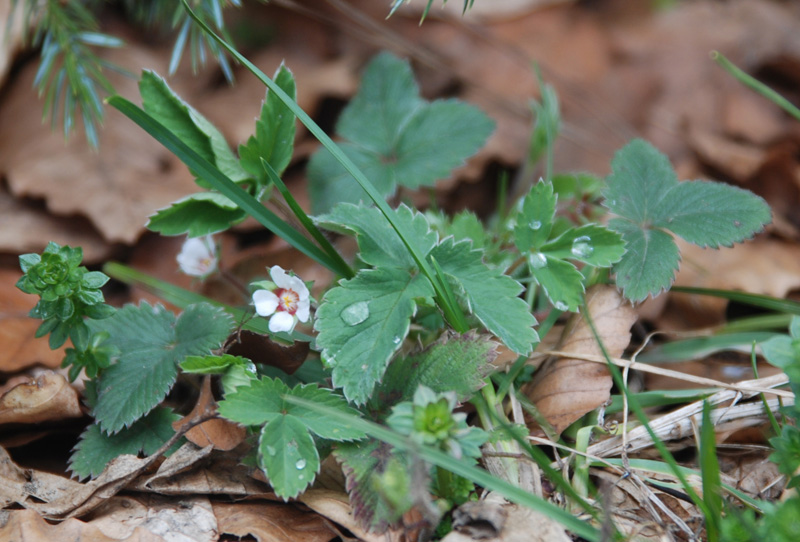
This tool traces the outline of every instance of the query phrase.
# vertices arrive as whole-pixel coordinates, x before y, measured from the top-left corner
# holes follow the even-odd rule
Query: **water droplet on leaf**
[[[347,306],[340,314],[341,319],[347,324],[353,326],[357,325],[365,321],[369,316],[369,308],[368,303],[364,301],[360,301]]]
[[[591,244],[591,238],[587,236],[582,236],[576,238],[573,242],[571,250],[572,255],[578,258],[585,258],[589,256],[593,253],[594,249]]]
[[[266,446],[266,450],[267,454],[271,456],[275,456],[276,454],[276,450],[274,447],[270,446]]]
[[[537,252],[530,255],[529,260],[531,266],[535,269],[541,269],[547,265],[547,258],[542,252]]]
[[[400,343],[402,339],[398,336],[394,336],[392,342],[396,345],[400,344]]]
[[[567,311],[568,309],[569,308],[567,304],[561,301],[557,301],[554,303],[554,307],[558,310],[563,311]]]
[[[542,226],[542,225],[541,221],[535,220],[534,220],[529,223],[529,227],[533,230],[539,230]]]
[[[305,459],[301,458],[296,461],[295,466],[298,470],[302,470],[306,467],[307,463]]]

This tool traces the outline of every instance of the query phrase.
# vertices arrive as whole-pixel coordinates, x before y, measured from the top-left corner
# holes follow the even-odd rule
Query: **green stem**
[[[727,71],[735,78],[746,86],[757,92],[779,106],[796,119],[800,121],[800,109],[769,87],[746,73],[717,51],[711,51],[711,58]]]

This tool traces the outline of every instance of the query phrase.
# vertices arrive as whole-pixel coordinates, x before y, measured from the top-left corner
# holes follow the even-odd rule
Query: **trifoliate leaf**
[[[454,283],[467,302],[469,312],[475,315],[487,329],[498,337],[513,351],[520,354],[527,354],[532,350],[534,342],[538,341],[538,336],[533,327],[536,321],[524,300],[518,297],[523,288],[517,281],[503,274],[502,270],[489,267],[482,262],[482,251],[472,250],[471,243],[464,241],[455,243],[452,238],[447,238],[432,250],[430,254]]]
[[[460,402],[466,401],[485,384],[485,378],[493,369],[492,362],[497,355],[497,344],[486,337],[471,332],[460,336],[444,336],[444,338],[417,354],[396,359],[389,365],[382,383],[377,389],[374,402],[377,410],[385,409],[399,402],[411,400],[421,384],[436,392],[453,391]]]
[[[251,381],[249,386],[237,388],[235,392],[228,395],[219,404],[219,411],[222,416],[243,425],[254,426],[270,423],[278,416],[290,416],[298,420],[310,431],[323,438],[339,441],[353,440],[363,438],[363,433],[330,417],[294,404],[285,400],[284,396],[290,395],[323,405],[331,411],[344,412],[358,417],[359,412],[349,406],[345,399],[329,390],[319,388],[315,385],[298,385],[291,389],[280,380],[264,377]]]
[[[760,197],[741,189],[723,184],[704,181],[679,182],[666,156],[643,140],[634,140],[616,153],[612,163],[612,173],[608,178],[605,206],[622,218],[611,221],[610,226],[624,236],[628,251],[614,269],[625,296],[634,301],[638,301],[669,287],[678,268],[679,256],[677,247],[667,231],[672,232],[695,244],[712,247],[727,246],[750,237],[761,229],[770,219],[769,207]]]
[[[397,267],[407,269],[415,268],[416,264],[409,251],[397,233],[377,208],[346,203],[336,205],[331,212],[317,218],[317,223],[327,229],[341,233],[356,235],[359,247],[359,257],[363,262],[378,267]],[[428,254],[438,240],[436,233],[431,230],[425,216],[403,204],[393,211],[398,222],[402,224],[409,236],[409,240],[423,257]]]
[[[677,245],[669,233],[659,229],[643,229],[627,221],[616,219],[609,221],[609,226],[622,234],[626,241],[626,252],[621,261],[614,266],[617,285],[622,288],[625,297],[635,302],[642,301],[649,295],[655,295],[669,287],[679,266],[680,254]]]
[[[447,176],[480,148],[494,128],[494,124],[484,113],[469,105],[452,99],[428,103],[421,99],[408,63],[388,53],[381,53],[366,68],[359,91],[343,112],[337,125],[337,133],[347,140],[341,147],[370,180],[380,193],[387,196],[394,192],[398,184],[412,188],[431,185],[437,180]],[[369,200],[366,194],[327,150],[322,149],[311,157],[308,170],[313,213],[318,214],[328,211],[338,202],[356,203]]]
[[[123,454],[137,455],[142,451],[146,456],[156,452],[175,432],[171,424],[181,418],[169,409],[158,407],[129,427],[113,435],[107,435],[101,431],[99,424],[93,424],[87,427],[75,448],[70,460],[70,470],[80,478],[95,477],[100,474],[111,460]],[[177,448],[181,443],[176,443]]]
[[[515,244],[520,252],[524,252],[541,247],[548,239],[551,231],[556,208],[557,198],[553,190],[553,185],[548,182],[539,182],[532,187],[522,202],[522,207],[517,215],[514,230],[514,238]]]
[[[551,257],[542,253],[536,253],[529,258],[529,266],[532,274],[556,309],[563,311],[576,311],[583,299],[582,295],[584,291],[583,276],[573,264],[560,259]]]
[[[317,312],[314,328],[319,332],[315,342],[324,362],[331,367],[334,387],[342,388],[348,400],[361,405],[368,400],[376,383],[381,380],[391,355],[399,348],[408,332],[411,317],[416,313],[416,298],[431,298],[434,292],[430,282],[422,275],[410,275],[407,271],[396,268],[378,268],[371,270],[362,270],[353,279],[344,281],[327,292]]]
[[[225,196],[216,192],[200,192],[188,196],[173,203],[168,207],[159,210],[153,215],[149,217],[147,228],[167,236],[186,234],[190,237],[198,237],[222,231],[237,223],[242,221],[247,217],[247,213]]]
[[[262,186],[268,184],[269,178],[261,162],[262,157],[279,175],[286,169],[292,157],[295,133],[295,116],[281,100],[271,92],[267,91],[266,97],[262,105],[260,116],[256,123],[255,134],[249,138],[246,144],[239,146],[239,154],[242,167]],[[294,100],[296,97],[296,87],[292,72],[281,64],[273,79],[280,88]]]
[[[118,361],[103,373],[98,389],[98,399],[94,414],[104,432],[115,433],[132,424],[155,407],[165,398],[176,378],[179,362],[189,355],[205,355],[225,341],[233,326],[232,319],[223,310],[204,303],[188,306],[178,318],[159,305],[154,307],[144,302],[138,307],[130,305],[119,310],[111,317],[96,323],[95,328],[110,335],[106,345],[116,348],[120,353]]]
[[[171,90],[163,78],[151,71],[145,70],[139,82],[139,87],[145,111],[156,118],[180,139],[203,157],[214,165],[235,182],[244,181],[248,176],[231,150],[221,132],[203,116]]]
[[[259,438],[258,455],[259,466],[264,470],[276,495],[286,500],[295,497],[312,483],[320,467],[320,458],[313,439],[300,421],[291,416],[278,416],[263,427]]]
[[[571,228],[555,239],[546,243],[541,247],[541,251],[554,258],[576,260],[591,265],[602,267],[608,267],[620,260],[625,252],[625,243],[620,233],[598,225],[590,224],[575,228]]]

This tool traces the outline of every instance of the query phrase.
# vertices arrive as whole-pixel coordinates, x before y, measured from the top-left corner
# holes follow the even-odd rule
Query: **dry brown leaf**
[[[166,542],[165,538],[152,533],[141,527],[134,529],[129,536],[122,538],[113,537],[106,534],[96,526],[76,519],[69,519],[61,523],[51,524],[32,510],[12,510],[0,512],[0,542],[43,542],[66,541],[95,542]]]
[[[53,421],[81,417],[83,413],[80,404],[80,398],[78,393],[61,374],[48,371],[24,383],[20,383],[4,393],[0,398],[0,424],[15,423],[39,423],[45,421]]]
[[[600,406],[609,399],[612,380],[607,368],[600,364],[562,357],[548,360],[535,374],[533,381],[523,387],[522,391],[536,406],[540,413],[558,433],[585,414]],[[632,307],[613,286],[597,285],[588,290],[586,296],[586,308],[591,316],[599,337],[611,357],[619,357],[630,341],[630,328],[636,320],[636,313]],[[564,330],[560,351],[578,354],[602,355],[602,351],[596,342],[591,328],[580,314],[574,314]]]
[[[23,29],[22,18],[22,10],[18,5],[14,15],[13,23],[9,21],[12,8],[12,0],[0,0],[0,19],[3,23],[2,34],[2,40],[0,40],[0,85],[4,82],[16,54],[21,50],[23,45],[22,34]]]
[[[246,436],[246,428],[223,418],[213,418],[196,425],[187,431],[184,436],[192,443],[201,448],[212,448],[227,451],[232,450],[242,442]],[[173,423],[173,428],[177,431],[200,416],[215,413],[217,408],[211,389],[211,376],[205,376],[197,402],[193,410],[183,418]]]
[[[497,494],[491,493],[484,500],[466,503],[453,511],[453,531],[443,538],[441,542],[467,542],[475,540],[484,540],[492,542],[568,542],[572,540],[557,521],[530,508],[509,503]]]
[[[179,499],[170,498],[157,495],[146,495],[134,497],[116,495],[86,517],[87,524],[96,528],[106,535],[116,540],[127,540],[137,532],[147,532],[155,537],[169,541],[213,542],[218,540],[219,532],[216,518],[210,502],[206,497],[190,496]]]
[[[305,510],[295,504],[289,503],[259,502],[235,503],[237,504],[213,503],[213,509],[217,518],[219,533],[241,537],[252,536],[259,542],[328,542],[337,538],[338,534],[323,517],[316,513]]]
[[[20,272],[0,268],[0,342],[3,346],[0,350],[0,372],[13,373],[34,365],[41,365],[51,368],[58,367],[63,359],[65,347],[54,350],[50,349],[46,338],[37,339],[33,336],[41,321],[28,317],[29,312],[39,300],[37,296],[24,293],[14,286],[21,276]]]
[[[63,216],[81,214],[89,218],[107,241],[132,243],[142,233],[147,217],[156,210],[198,189],[186,167],[147,134],[121,114],[110,108],[106,108],[106,117],[101,135],[101,150],[90,150],[79,125],[77,131],[65,144],[63,134],[41,121],[41,102],[31,88],[37,66],[29,62],[7,86],[0,107],[0,168],[13,195],[42,198],[52,213]],[[124,48],[102,50],[101,56],[135,73],[145,66],[166,74],[169,52],[165,47],[157,54],[124,36],[127,42]],[[140,103],[136,80],[110,71],[107,76],[120,94]]]

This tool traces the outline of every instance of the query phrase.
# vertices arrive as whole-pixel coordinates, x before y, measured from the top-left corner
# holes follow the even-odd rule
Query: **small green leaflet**
[[[517,215],[514,230],[514,240],[519,252],[528,255],[528,266],[531,273],[555,307],[560,310],[576,311],[581,303],[584,290],[583,276],[573,264],[565,260],[573,260],[600,267],[608,267],[621,258],[625,250],[624,243],[620,234],[601,226],[590,224],[578,227],[571,227],[552,239],[557,200],[552,183],[541,181],[533,186],[522,202],[522,207]]]
[[[360,413],[348,405],[345,399],[329,390],[319,388],[315,385],[299,385],[291,389],[280,380],[263,377],[259,380],[253,380],[249,386],[239,387],[219,403],[220,414],[226,418],[247,426],[263,426],[259,437],[258,456],[259,465],[267,475],[277,495],[285,499],[294,497],[312,483],[319,470],[320,459],[312,434],[325,439],[340,441],[350,441],[363,438],[363,433],[333,419],[285,401],[284,397],[288,395],[299,397],[323,406],[327,409],[346,412],[356,417]]]
[[[255,127],[255,135],[239,147],[240,161],[233,154],[221,133],[208,121],[173,92],[160,77],[150,72],[145,72],[140,83],[140,90],[146,111],[157,118],[183,141],[217,167],[235,182],[240,183],[253,178],[256,182],[250,189],[258,198],[269,183],[268,177],[261,163],[263,157],[279,174],[286,169],[293,151],[295,128],[295,117],[278,98],[268,92]],[[191,238],[224,230],[246,218],[247,214],[228,198],[214,191],[191,194],[156,212],[150,217],[147,228],[165,235],[177,235],[188,234]],[[276,83],[293,98],[296,94],[295,83],[290,71],[282,66],[276,73]],[[201,186],[207,185],[199,179]]]
[[[381,380],[392,355],[401,345],[408,332],[411,318],[416,312],[416,299],[423,298],[430,302],[434,293],[430,282],[421,275],[410,275],[406,270],[387,267],[360,271],[354,279],[341,281],[339,286],[331,289],[326,293],[318,310],[314,326],[317,331],[316,345],[324,362],[332,368],[333,385],[342,389],[347,399],[358,404],[364,404],[369,398],[376,383]]]
[[[390,364],[382,381],[376,391],[374,405],[376,411],[385,410],[399,402],[412,400],[419,386],[423,385],[438,393],[449,391],[455,392],[458,400],[463,401],[468,399],[485,384],[485,378],[493,369],[492,362],[497,355],[497,344],[486,337],[471,332],[464,335],[448,335],[417,354],[396,359]]]
[[[446,177],[482,146],[494,128],[494,122],[475,107],[455,100],[442,100],[429,103],[422,99],[408,63],[388,53],[381,53],[374,58],[366,68],[359,91],[343,112],[337,124],[337,133],[347,141],[339,145],[371,181],[377,190],[387,196],[394,193],[398,185],[414,188],[431,185],[436,181]],[[308,170],[313,213],[326,213],[335,203],[368,201],[367,195],[328,151],[323,149],[312,155]]]
[[[273,94],[268,91],[263,103],[260,116],[256,123],[255,134],[249,138],[246,144],[239,146],[239,153],[242,167],[262,186],[269,184],[269,179],[260,159],[263,159],[280,175],[288,166],[292,156],[296,126],[294,114]],[[273,77],[276,84],[293,99],[296,99],[296,85],[292,73],[282,64]]]
[[[81,436],[70,459],[70,470],[81,479],[99,475],[110,461],[123,454],[137,455],[142,451],[146,456],[156,452],[175,432],[171,424],[181,417],[166,408],[158,407],[130,426],[113,435],[104,434],[97,423],[88,426]],[[180,441],[174,447],[180,446]]]
[[[93,412],[104,433],[116,433],[129,426],[156,407],[166,396],[176,379],[178,370],[178,363],[190,355],[205,355],[222,343],[228,336],[233,326],[232,318],[221,309],[205,303],[189,305],[178,318],[159,305],[152,306],[144,302],[138,307],[129,305],[119,310],[111,317],[96,323],[94,327],[109,334],[107,345],[115,347],[120,353],[118,360],[104,372],[98,386],[98,400]]]
[[[430,252],[453,284],[454,291],[461,294],[469,309],[487,329],[503,341],[510,349],[519,354],[528,354],[533,348],[533,344],[538,341],[538,336],[533,327],[536,321],[524,300],[518,297],[523,289],[518,282],[504,274],[500,268],[488,268],[482,261],[483,251],[471,249],[471,241],[454,242],[453,238],[446,238]]]
[[[329,230],[356,236],[359,247],[359,258],[365,263],[378,267],[396,267],[410,270],[416,268],[415,262],[404,243],[386,219],[377,208],[343,203],[335,206],[329,214],[317,217],[316,223]],[[402,203],[394,212],[395,217],[409,234],[409,239],[423,256],[428,254],[438,241],[438,236],[431,229],[425,216]]]
[[[679,264],[680,254],[670,232],[702,247],[718,248],[748,239],[761,230],[771,219],[770,208],[763,199],[745,190],[725,184],[706,181],[679,181],[667,157],[644,140],[634,140],[617,152],[612,162],[612,172],[609,176],[604,205],[621,218],[611,221],[610,227],[623,235],[628,251],[614,268],[617,284],[621,286],[626,297],[633,301],[640,301],[669,287]]]

